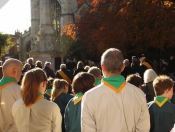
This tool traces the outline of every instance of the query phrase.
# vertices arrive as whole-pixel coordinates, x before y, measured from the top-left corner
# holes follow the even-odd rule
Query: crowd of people
[[[36,60],[35,66],[33,58],[28,58],[25,64],[18,60],[11,58],[6,60],[2,65],[0,71],[0,132],[84,132],[167,132],[174,131],[175,117],[175,105],[174,86],[175,66],[173,67],[175,60],[172,56],[169,63],[163,60],[161,66],[162,72],[158,73],[153,65],[147,61],[145,55],[139,58],[135,57],[132,57],[132,62],[124,58],[121,51],[115,48],[109,48],[101,55],[101,67],[89,65],[83,61],[78,61],[75,68],[69,69],[69,64],[61,64],[60,69],[54,72],[51,67],[53,65],[49,62],[45,62],[44,68],[40,60]]]

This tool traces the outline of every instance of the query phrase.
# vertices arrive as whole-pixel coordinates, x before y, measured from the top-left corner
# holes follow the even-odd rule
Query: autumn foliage
[[[75,24],[71,23],[66,27],[68,27],[65,33],[70,36],[75,40],[80,39],[83,43],[82,48],[86,49],[88,53],[92,56],[96,57],[100,57],[102,52],[108,48],[115,47],[121,49],[124,54],[133,53],[138,54],[147,52],[150,48],[154,48],[162,51],[168,48],[175,47],[175,7],[172,1],[152,0],[134,0],[130,1],[122,0],[124,1],[118,0],[91,0],[91,6],[88,12],[78,20]]]

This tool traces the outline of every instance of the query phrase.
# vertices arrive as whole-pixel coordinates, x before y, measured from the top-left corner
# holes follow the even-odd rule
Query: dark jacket
[[[48,79],[50,77],[55,78],[55,74],[54,74],[53,70],[48,67],[46,67],[42,70],[44,70],[47,76]]]
[[[155,93],[153,87],[153,82],[148,82],[150,83],[146,83],[142,85],[142,91],[145,93],[147,102],[153,101],[155,96]]]
[[[173,127],[175,123],[175,105],[172,103],[167,101],[162,107],[160,107],[153,101],[151,102],[149,102],[148,105],[150,116],[150,121],[151,125],[150,132],[170,132],[170,131]]]
[[[65,74],[66,74],[68,78],[69,76],[69,78],[72,82],[73,76],[71,71],[64,68],[65,69],[61,69],[64,73]],[[66,79],[64,78],[60,75],[58,71],[57,71],[55,75],[55,77],[61,79]]]
[[[135,73],[133,69],[130,67],[125,67],[123,71],[121,72],[121,76],[122,74],[125,78],[125,80],[127,76],[131,74],[134,74]]]
[[[73,75],[74,77],[77,73],[82,72],[86,72],[88,71],[83,68],[79,68],[75,70]]]

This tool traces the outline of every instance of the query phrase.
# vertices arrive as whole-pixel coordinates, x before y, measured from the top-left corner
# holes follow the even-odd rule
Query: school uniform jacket
[[[167,102],[164,103],[163,106],[159,107],[154,101],[152,101],[148,103],[149,111],[150,115],[150,119],[151,125],[150,132],[170,132],[170,131],[173,127],[175,123],[175,104],[172,103],[167,101]]]
[[[21,99],[15,102],[12,109],[12,113],[15,121],[15,123],[18,129],[18,132],[61,132],[61,122],[62,118],[59,107],[54,103],[42,98],[30,106],[31,107],[26,107],[24,104],[23,100]]]
[[[66,132],[81,132],[81,101],[80,101],[76,104],[74,104],[74,100],[72,98],[67,105],[65,109],[65,116],[64,120],[65,122],[65,126]]]
[[[17,83],[15,84],[10,84],[5,87],[1,90],[0,91],[0,132],[17,132],[16,126],[15,126],[13,117],[12,116],[12,107],[15,101],[21,98],[21,92],[20,87]]]
[[[147,106],[145,96],[144,98],[144,93],[139,89],[131,84],[127,83],[119,93],[118,93],[111,89],[107,86],[103,84],[101,84],[97,86],[89,91],[87,91],[83,97],[82,101],[81,118],[81,132],[149,132],[150,126],[150,119]]]

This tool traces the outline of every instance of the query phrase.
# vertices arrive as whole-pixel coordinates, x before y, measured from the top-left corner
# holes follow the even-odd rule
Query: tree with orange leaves
[[[121,49],[124,54],[139,54],[148,52],[151,49],[155,49],[163,51],[164,49],[175,47],[175,13],[174,11],[175,7],[172,1],[152,0],[133,0],[129,1],[109,0],[92,0],[91,7],[87,13],[79,19],[75,25],[76,29],[76,33],[78,33],[78,39],[81,39],[83,43],[82,46],[90,55],[96,58],[99,58],[102,52],[108,48],[113,47]]]

